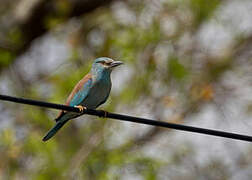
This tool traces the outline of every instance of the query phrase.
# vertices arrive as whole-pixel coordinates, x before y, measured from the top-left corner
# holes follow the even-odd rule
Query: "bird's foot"
[[[83,113],[85,109],[86,110],[88,109],[84,106],[80,105],[76,106],[73,106],[79,109],[80,113]]]
[[[104,113],[103,117],[106,118],[107,118],[108,114],[108,112],[103,110],[100,110]]]

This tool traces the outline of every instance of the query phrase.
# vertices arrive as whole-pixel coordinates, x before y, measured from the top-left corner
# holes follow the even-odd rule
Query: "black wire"
[[[126,121],[144,124],[161,127],[174,129],[191,132],[222,137],[239,140],[252,142],[252,136],[243,135],[239,134],[226,132],[202,128],[177,124],[166,122],[148,119],[130,116],[112,113],[101,110],[85,109],[87,110],[84,110],[83,114],[87,114],[102,117],[110,118],[118,120]],[[68,111],[80,113],[80,111],[78,108],[64,105],[45,102],[34,100],[22,98],[12,97],[13,96],[0,95],[0,100],[9,101],[17,103],[32,105],[43,107],[50,108],[58,109]]]

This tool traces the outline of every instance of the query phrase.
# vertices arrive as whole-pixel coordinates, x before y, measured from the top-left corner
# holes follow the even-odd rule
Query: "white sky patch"
[[[5,129],[11,125],[12,125],[13,122],[13,118],[10,113],[11,109],[7,109],[9,108],[5,106],[7,102],[0,101],[0,114],[1,112],[0,119],[0,133],[1,131],[1,130]],[[0,94],[7,95],[13,95],[14,93],[10,87],[11,86],[13,86],[11,81],[10,81],[8,76],[4,73],[6,72],[2,72],[2,75],[0,77]]]
[[[246,35],[251,34],[252,29],[252,25],[251,21],[252,17],[252,1],[250,0],[241,0],[243,1],[237,0],[233,0],[231,1],[226,2],[228,3],[223,3],[223,4],[219,10],[219,13],[218,11],[220,21],[223,22],[226,27],[229,28],[238,33],[245,33]]]
[[[202,51],[206,51],[214,55],[221,55],[219,56],[225,55],[225,51],[229,49],[233,42],[235,37],[241,35],[248,35],[252,33],[252,25],[251,21],[252,17],[252,1],[248,0],[242,1],[235,0],[231,1],[226,2],[228,3],[223,3],[217,11],[215,17],[211,18],[209,22],[203,25],[197,37],[199,45]]]
[[[133,70],[134,71],[129,65],[125,64],[124,64],[120,66],[115,68],[112,73],[111,75],[112,83],[112,93],[116,94],[121,92],[127,84],[128,80],[130,79],[133,74]]]
[[[31,49],[17,60],[15,64],[20,70],[24,77],[25,78],[29,80],[34,79],[36,79],[37,75],[41,73],[45,74],[46,73],[53,73],[60,65],[66,61],[70,54],[70,50],[67,45],[67,43],[54,37],[54,36],[49,34],[42,38],[35,41]]]
[[[11,82],[9,77],[8,76],[5,72],[2,72],[1,76],[0,77],[0,93],[2,94],[9,95],[14,93],[10,87],[13,86],[12,82]]]
[[[203,26],[200,31],[200,32],[197,36],[198,41],[199,45],[198,47],[204,52],[207,52],[214,55],[223,55],[226,53],[225,52],[231,44],[233,39],[232,38],[233,36],[230,30],[226,29],[219,23],[215,21],[213,21],[208,24],[204,25]]]
[[[93,47],[100,47],[104,44],[105,38],[105,34],[102,30],[98,29],[95,29],[93,30],[88,34],[87,39]]]
[[[125,25],[132,25],[136,23],[136,13],[135,15],[134,11],[130,10],[130,8],[126,5],[128,4],[121,2],[123,1],[120,1],[113,3],[112,8],[112,12],[113,12],[116,19],[117,19],[118,23]]]

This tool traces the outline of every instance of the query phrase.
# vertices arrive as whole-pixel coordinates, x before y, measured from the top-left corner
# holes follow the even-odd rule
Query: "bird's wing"
[[[79,105],[85,98],[87,98],[92,82],[92,78],[91,74],[87,74],[87,75],[83,77],[84,78],[80,80],[74,88],[68,97],[66,103],[66,105],[73,106]],[[61,119],[62,116],[66,113],[65,111],[61,111],[58,116],[55,120],[56,120],[56,122]]]
[[[110,93],[108,93],[104,100],[96,106],[96,108],[103,104],[107,101],[108,98]]]
[[[92,78],[91,74],[87,74],[83,79],[79,81],[77,85],[76,85],[71,93],[67,99],[66,104],[66,105],[73,106],[79,105],[87,96],[91,86],[92,82]]]

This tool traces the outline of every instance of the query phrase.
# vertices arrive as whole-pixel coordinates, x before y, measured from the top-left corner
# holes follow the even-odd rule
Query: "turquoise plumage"
[[[102,57],[95,60],[92,65],[91,72],[82,78],[74,88],[66,101],[66,105],[78,107],[81,111],[86,108],[95,109],[102,104],[105,103],[110,93],[111,87],[111,80],[110,75],[114,67],[124,64],[120,61],[114,61],[112,58]],[[43,141],[46,141],[55,135],[60,128],[69,120],[77,117],[81,114],[71,112],[61,111],[59,115],[55,120],[56,124],[46,135],[43,139]]]

